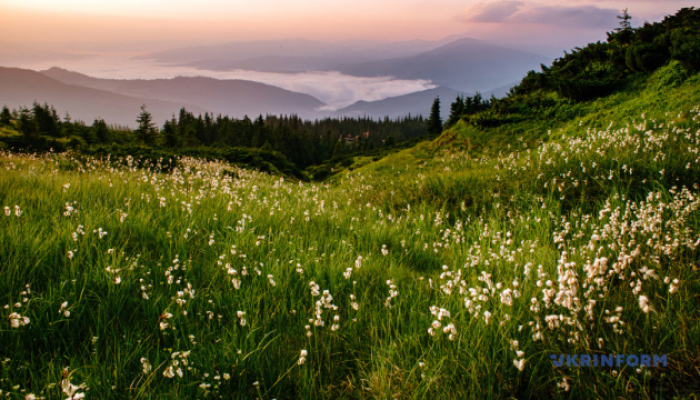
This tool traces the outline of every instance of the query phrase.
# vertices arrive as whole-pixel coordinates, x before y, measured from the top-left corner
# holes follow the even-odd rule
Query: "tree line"
[[[144,105],[135,120],[137,128],[133,130],[125,127],[109,125],[102,119],[95,119],[91,125],[72,120],[69,114],[61,119],[54,107],[47,104],[34,103],[33,107],[10,111],[5,105],[0,113],[0,125],[13,125],[22,135],[23,143],[15,143],[38,150],[59,149],[63,147],[81,150],[96,146],[109,145],[138,145],[171,150],[205,148],[247,148],[279,152],[301,169],[321,164],[330,159],[392,146],[399,143],[426,135],[427,121],[421,115],[392,119],[387,118],[376,120],[366,117],[353,118],[347,117],[304,120],[295,115],[261,115],[253,120],[246,116],[240,119],[208,113],[196,115],[184,108],[159,128]]]

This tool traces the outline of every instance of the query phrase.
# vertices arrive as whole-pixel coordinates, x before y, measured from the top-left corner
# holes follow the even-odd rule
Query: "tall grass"
[[[516,398],[671,397],[697,392],[700,277],[697,270],[700,227],[697,192],[700,147],[698,109],[653,122],[641,117],[627,128],[581,131],[579,136],[558,137],[536,147],[522,143],[498,154],[475,155],[447,147],[409,149],[349,173],[333,184],[290,183],[279,177],[238,169],[227,164],[186,159],[167,172],[129,160],[76,159],[69,155],[1,155],[0,160],[0,207],[9,207],[0,217],[0,391],[11,398],[58,397],[79,393],[99,399],[200,398]],[[549,354],[668,354],[667,368],[556,368]]]

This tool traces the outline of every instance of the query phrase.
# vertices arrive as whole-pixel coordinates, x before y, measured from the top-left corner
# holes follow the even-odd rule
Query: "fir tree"
[[[157,133],[154,123],[152,121],[152,117],[150,113],[146,109],[145,104],[141,106],[141,112],[136,120],[138,127],[135,131],[137,138],[143,143],[149,145],[154,144]]]
[[[29,144],[37,138],[38,129],[36,123],[32,117],[30,110],[22,108],[19,115],[18,128],[19,132],[23,135],[27,144]]]
[[[47,104],[41,105],[35,102],[32,111],[34,120],[40,133],[54,137],[60,136],[60,131],[58,125],[58,117],[55,112],[55,109],[52,110]]]
[[[632,17],[629,13],[628,15],[628,10],[627,8],[623,10],[623,14],[616,17],[620,20],[620,28],[616,29],[618,31],[628,31],[631,29],[631,25],[630,21]]]
[[[2,110],[0,113],[0,126],[3,126],[10,125],[11,121],[11,114],[7,106],[3,106]]]
[[[176,130],[177,122],[174,117],[170,121],[166,121],[163,127],[162,132],[163,144],[167,147],[172,148],[179,147],[181,142]]]
[[[450,111],[450,115],[446,123],[446,127],[448,128],[454,125],[458,122],[465,111],[465,107],[464,98],[460,95],[458,95],[455,101],[451,104]]]
[[[99,119],[95,119],[91,128],[91,135],[97,142],[102,143],[106,142],[109,131],[108,127],[103,119],[97,118]]]
[[[433,136],[438,136],[442,131],[442,122],[440,114],[440,101],[438,96],[434,101],[431,110],[430,116],[428,122],[427,131],[428,135]]]
[[[63,121],[62,125],[61,123],[62,129],[62,133],[65,137],[69,137],[73,136],[74,132],[74,128],[73,124],[71,120],[71,117],[67,111]]]

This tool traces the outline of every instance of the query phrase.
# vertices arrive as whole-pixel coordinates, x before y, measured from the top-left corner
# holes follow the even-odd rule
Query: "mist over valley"
[[[297,39],[257,41],[237,41],[211,46],[192,46],[156,52],[100,52],[93,48],[73,52],[47,52],[45,56],[18,54],[14,62],[5,62],[12,67],[29,68],[64,84],[98,90],[85,98],[75,87],[59,96],[47,93],[37,82],[24,88],[16,83],[12,92],[5,91],[2,101],[10,107],[30,106],[32,102],[50,102],[62,113],[67,111],[76,117],[89,119],[94,97],[100,93],[113,100],[115,95],[126,96],[131,104],[140,102],[152,109],[159,125],[182,108],[237,117],[273,114],[285,115],[294,114],[306,119],[342,116],[398,117],[410,114],[428,116],[431,100],[426,98],[428,91],[440,87],[445,101],[450,101],[459,93],[503,94],[529,70],[547,61],[546,57],[505,48],[480,41],[449,37],[438,41],[417,40],[392,42],[370,41],[345,41],[336,43]],[[138,106],[102,109],[100,117],[119,125],[134,126]],[[414,100],[407,108],[406,98]],[[56,93],[57,87],[54,83],[51,93]],[[449,111],[445,108],[441,111],[445,117]],[[455,95],[445,98],[448,92]]]

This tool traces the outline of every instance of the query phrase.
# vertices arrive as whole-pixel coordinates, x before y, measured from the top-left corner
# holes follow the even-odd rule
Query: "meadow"
[[[129,157],[101,158],[69,153],[22,154],[3,152],[0,156],[0,358],[0,397],[14,399],[317,398],[321,399],[610,398],[684,398],[700,391],[698,365],[700,358],[700,274],[698,270],[700,238],[700,111],[697,107],[652,117],[640,114],[599,127],[582,122],[577,127],[542,134],[538,140],[515,139],[501,149],[476,152],[453,143],[456,134],[471,129],[461,124],[439,138],[354,169],[326,183],[310,183],[240,168],[226,163],[185,158],[169,164]],[[666,354],[667,367],[556,367],[549,355]]]

